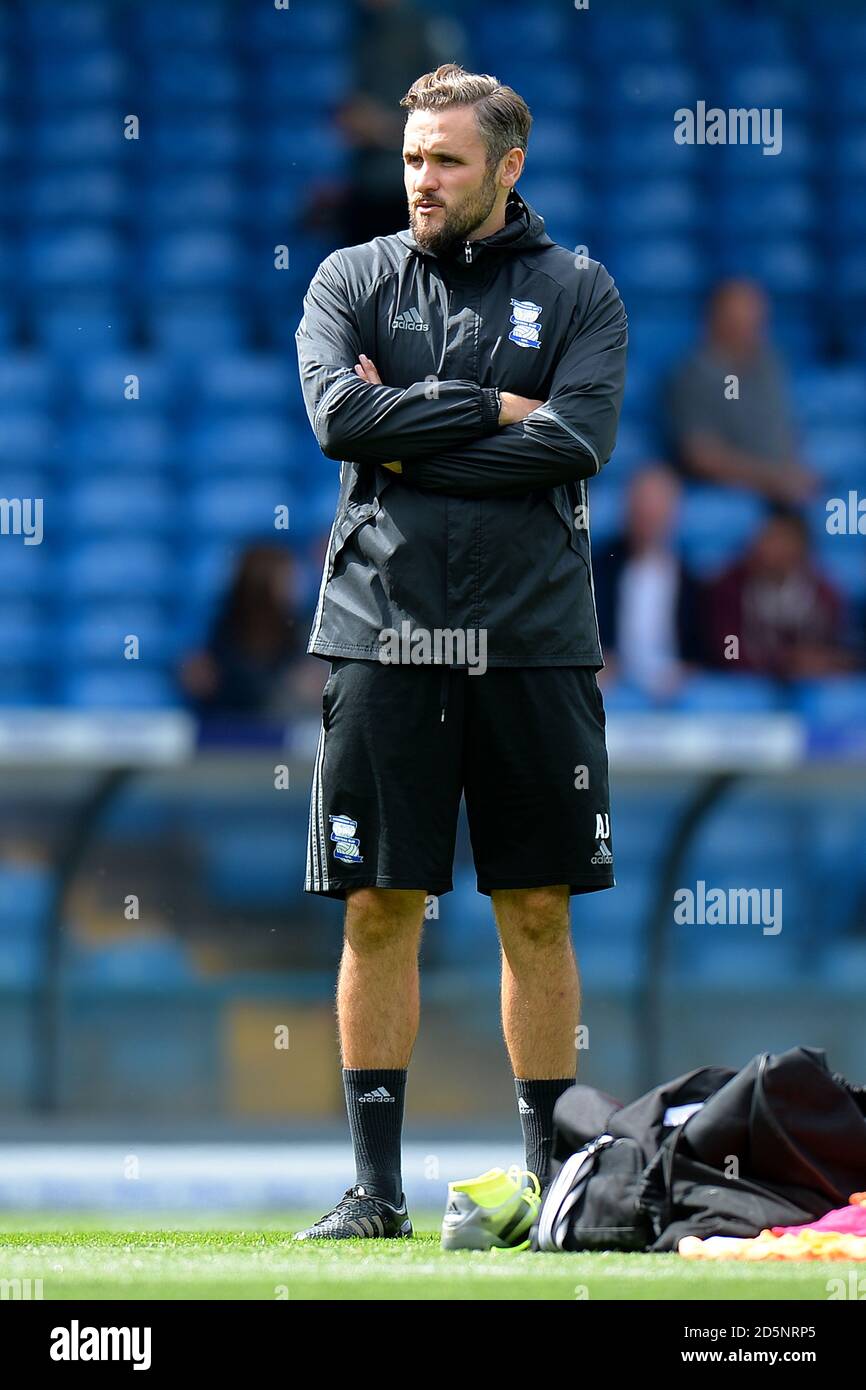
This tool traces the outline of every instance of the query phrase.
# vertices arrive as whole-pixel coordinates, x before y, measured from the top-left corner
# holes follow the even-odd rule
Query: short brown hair
[[[527,104],[518,93],[492,76],[468,73],[459,64],[447,63],[417,78],[399,104],[411,111],[442,109],[462,105],[474,106],[478,128],[487,150],[488,167],[495,167],[510,149],[517,147],[526,153],[532,118]]]

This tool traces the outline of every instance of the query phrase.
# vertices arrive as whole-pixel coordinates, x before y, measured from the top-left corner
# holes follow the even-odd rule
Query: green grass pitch
[[[438,1213],[415,1213],[416,1237],[410,1241],[352,1241],[294,1244],[291,1234],[321,1213],[297,1212],[278,1217],[254,1213],[138,1214],[1,1212],[0,1217],[0,1280],[40,1280],[43,1300],[159,1299],[178,1300],[610,1300],[828,1300],[827,1279],[849,1278],[849,1271],[863,1267],[840,1262],[798,1262],[787,1265],[693,1264],[676,1255],[443,1252],[438,1243]]]

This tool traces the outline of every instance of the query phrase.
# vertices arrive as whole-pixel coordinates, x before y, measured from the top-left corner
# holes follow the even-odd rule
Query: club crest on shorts
[[[331,840],[335,842],[334,853],[335,858],[348,863],[362,863],[363,859],[360,853],[360,840],[356,838],[357,822],[348,816],[342,815],[330,815],[329,819],[331,823]]]
[[[523,348],[540,348],[540,336],[541,326],[538,319],[543,307],[533,302],[511,298],[510,302],[512,309],[510,321],[514,326],[508,336],[510,341]]]

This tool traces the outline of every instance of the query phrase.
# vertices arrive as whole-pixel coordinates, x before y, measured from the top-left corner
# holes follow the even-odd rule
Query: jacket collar
[[[521,196],[516,189],[511,189],[506,205],[506,221],[504,226],[487,237],[478,240],[460,243],[443,257],[418,245],[410,228],[396,233],[400,240],[417,254],[428,256],[461,267],[474,265],[481,255],[486,259],[489,252],[505,252],[530,249],[554,244],[544,229],[544,220]]]

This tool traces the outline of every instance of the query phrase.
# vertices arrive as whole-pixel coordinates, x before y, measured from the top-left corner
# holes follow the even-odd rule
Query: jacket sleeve
[[[434,438],[448,448],[474,440],[498,428],[499,406],[495,390],[467,381],[421,381],[404,389],[366,384],[353,370],[364,349],[337,253],[332,253],[319,267],[304,299],[304,313],[295,335],[302,388],[307,414],[322,451],[331,459],[385,462],[429,452]]]
[[[555,370],[548,399],[519,423],[500,428],[492,437],[402,462],[403,481],[420,489],[468,497],[517,495],[598,474],[613,452],[624,387],[627,340],[627,318],[617,288],[607,271],[599,265],[586,311],[575,310],[562,356]]]

